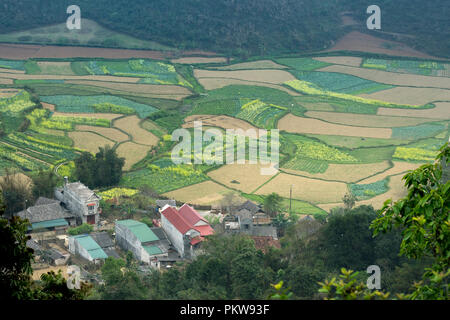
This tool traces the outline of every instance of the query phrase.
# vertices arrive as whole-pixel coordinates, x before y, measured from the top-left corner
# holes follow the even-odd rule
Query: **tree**
[[[102,278],[106,282],[97,289],[101,298],[107,300],[138,300],[147,298],[149,291],[142,278],[136,273],[132,259],[128,258],[126,263],[124,260],[111,257],[108,257],[101,269]]]
[[[40,170],[37,174],[32,177],[33,182],[32,193],[35,199],[41,196],[43,197],[52,198],[54,193],[54,190],[58,183],[58,178],[55,173],[51,170],[46,171]]]
[[[352,193],[346,193],[342,199],[344,203],[345,207],[345,208],[349,209],[349,210],[353,208],[355,204],[357,199],[356,198]]]
[[[263,207],[264,207],[264,211],[269,215],[273,217],[278,213],[282,210],[281,209],[282,197],[275,193],[271,193],[265,197]]]
[[[418,259],[430,255],[434,260],[432,266],[425,269],[423,276],[423,283],[419,284],[414,292],[408,297],[412,299],[448,299],[448,281],[450,274],[450,181],[442,181],[442,175],[443,169],[442,162],[445,158],[445,164],[448,165],[450,153],[450,145],[446,144],[441,148],[434,164],[426,164],[405,175],[403,179],[408,190],[408,195],[394,203],[390,200],[386,201],[377,218],[371,225],[375,236],[389,231],[396,227],[401,227],[403,236],[400,248],[400,254],[410,258]]]
[[[13,216],[11,215],[23,210],[32,203],[33,198],[31,193],[30,186],[29,182],[21,175],[7,169],[6,168],[5,174],[0,180],[0,188],[2,192],[2,195],[5,206],[5,212],[7,216]]]
[[[56,274],[52,272],[42,275],[40,283],[33,283],[31,276],[32,272],[33,250],[27,247],[26,243],[30,238],[26,233],[29,225],[28,221],[22,219],[18,217],[13,217],[9,220],[0,218],[0,257],[0,298],[3,300],[20,300],[41,299],[52,300],[56,299],[61,300],[79,300],[83,299],[89,295],[91,287],[89,285],[82,283],[80,290],[73,289],[69,289],[65,280],[60,273]],[[4,208],[0,200],[0,213],[3,213]]]
[[[77,179],[92,188],[109,186],[117,184],[119,182],[122,175],[122,170],[125,163],[125,159],[118,156],[115,150],[108,145],[104,147],[100,147],[94,158],[94,156],[88,152],[83,152],[75,161],[75,175]]]

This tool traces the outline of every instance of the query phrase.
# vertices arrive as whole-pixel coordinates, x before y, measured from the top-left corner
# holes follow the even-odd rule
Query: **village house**
[[[115,236],[116,244],[121,247],[125,251],[131,251],[137,260],[149,264],[153,267],[157,268],[157,259],[163,257],[167,257],[170,247],[170,243],[161,228],[150,228],[144,223],[134,220],[121,220],[115,222]]]
[[[205,237],[213,234],[214,230],[205,219],[196,212],[193,208],[186,204],[183,204],[178,211],[176,207],[174,207],[167,205],[161,210],[161,225],[168,236],[169,239],[182,258],[191,258],[195,257],[196,253],[200,246]]]
[[[40,197],[35,203],[35,205],[17,213],[15,215],[23,219],[28,219],[31,224],[27,232],[36,232],[53,231],[57,234],[60,233],[64,233],[67,228],[76,224],[75,216],[65,208],[63,204],[60,201],[48,198]]]
[[[80,235],[69,237],[69,250],[72,254],[76,254],[92,262],[97,262],[101,260],[106,259],[108,256],[103,250],[95,241],[91,236],[87,234],[82,234],[84,235]]]
[[[98,232],[100,233],[86,234],[69,237],[68,241],[69,251],[73,254],[78,255],[92,262],[97,262],[108,257],[120,258],[115,249],[113,241],[107,232]]]
[[[63,188],[57,188],[55,191],[55,197],[66,205],[67,208],[76,216],[77,224],[81,224],[86,223],[94,225],[98,225],[99,221],[99,214],[101,210],[99,205],[101,197],[95,193],[86,186],[80,182],[69,183],[67,177],[64,177],[64,184]]]

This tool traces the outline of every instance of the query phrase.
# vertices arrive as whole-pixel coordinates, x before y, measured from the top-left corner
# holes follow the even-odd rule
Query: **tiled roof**
[[[198,231],[201,235],[202,236],[206,236],[214,234],[214,232],[213,228],[209,225],[203,225],[201,226],[195,226],[194,229]]]
[[[96,233],[90,234],[91,236],[94,240],[101,248],[114,247],[114,243],[111,238],[107,232],[99,232],[101,233]]]
[[[72,193],[76,194],[78,198],[82,201],[85,201],[90,200],[95,198],[99,199],[101,198],[97,195],[90,189],[82,183],[80,182],[76,182],[72,183],[69,183],[64,187]]]
[[[161,254],[163,253],[161,249],[158,247],[154,245],[150,245],[148,246],[144,246],[145,251],[150,255],[156,255]]]
[[[177,210],[172,207],[166,207],[161,213],[180,233],[184,234],[191,229],[192,229],[192,226],[179,214]]]
[[[207,221],[202,217],[191,207],[187,204],[183,204],[185,205],[181,206],[179,210],[178,209],[179,214],[183,216],[183,217],[189,224],[193,226],[200,221],[203,221],[207,223]]]
[[[49,203],[51,204],[37,205],[26,209],[16,214],[23,219],[28,219],[31,223],[35,223],[39,222],[59,219],[70,218],[74,217],[70,212],[62,207],[59,202]]]
[[[64,219],[57,219],[53,220],[50,220],[33,223],[32,224],[30,229],[33,230],[35,230],[43,228],[48,228],[64,226],[68,226],[68,224],[66,220]]]
[[[55,203],[60,203],[60,201],[53,199],[43,197],[39,197],[36,201],[34,205],[36,206],[41,205],[45,205]]]

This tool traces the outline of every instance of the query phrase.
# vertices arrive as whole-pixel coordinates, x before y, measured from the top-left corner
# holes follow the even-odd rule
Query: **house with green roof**
[[[84,235],[80,235],[69,237],[69,251],[74,254],[77,254],[86,259],[92,262],[96,262],[103,259],[106,259],[108,256],[105,252],[100,246],[91,236],[87,234],[82,234]]]
[[[116,244],[121,247],[125,251],[131,251],[136,259],[139,261],[147,263],[153,266],[157,266],[157,259],[160,257],[167,257],[168,252],[171,244],[164,233],[161,228],[150,228],[144,223],[134,220],[129,219],[125,220],[116,221],[115,226],[115,234]]]

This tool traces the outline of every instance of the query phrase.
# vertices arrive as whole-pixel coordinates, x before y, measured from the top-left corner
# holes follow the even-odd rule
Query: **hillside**
[[[279,1],[265,0],[247,0],[243,1],[227,0],[187,0],[182,2],[175,0],[131,1],[117,0],[112,2],[104,0],[94,1],[81,0],[77,2],[81,9],[83,18],[92,19],[108,29],[145,40],[149,40],[181,49],[201,49],[242,56],[301,52],[319,50],[330,47],[339,37],[352,30],[368,31],[365,26],[367,2],[363,1],[347,1],[283,0]],[[449,47],[449,36],[448,7],[443,0],[429,1],[394,1],[381,0],[376,3],[382,8],[382,31],[369,31],[371,33],[403,41],[432,55],[448,57]],[[67,0],[60,1],[42,0],[4,0],[0,12],[0,33],[4,34],[52,25],[65,22],[67,17],[66,8],[73,3]],[[107,40],[104,34],[98,34],[102,41],[92,41],[91,45],[110,47],[121,47],[121,41]],[[342,22],[342,12],[353,19],[355,23]],[[68,39],[64,44],[79,44]],[[53,43],[60,42],[54,38]]]

